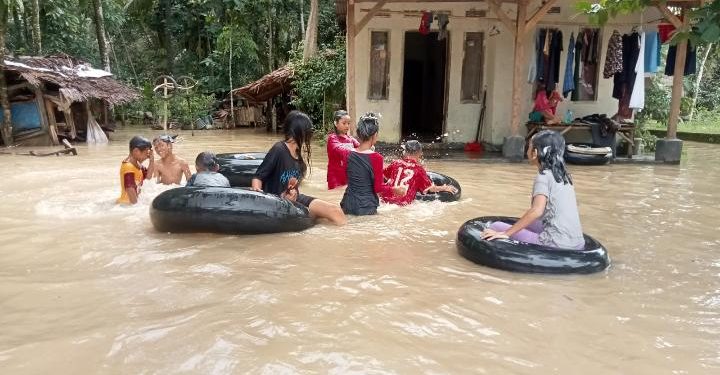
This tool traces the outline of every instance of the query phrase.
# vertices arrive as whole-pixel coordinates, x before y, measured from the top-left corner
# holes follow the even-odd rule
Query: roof
[[[289,90],[292,86],[294,71],[292,65],[288,64],[272,72],[253,82],[232,91],[233,95],[241,96],[255,102],[264,102],[277,95]]]
[[[81,102],[94,98],[103,100],[111,104],[123,104],[137,99],[141,96],[136,90],[113,78],[111,73],[103,70],[95,69],[88,63],[68,55],[61,54],[42,57],[27,57],[5,58],[5,70],[17,73],[31,85],[40,88],[45,83],[57,85],[61,94],[68,100],[74,102]]]

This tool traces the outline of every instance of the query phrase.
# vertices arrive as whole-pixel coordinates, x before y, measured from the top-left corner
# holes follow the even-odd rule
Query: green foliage
[[[343,38],[337,38],[332,48],[323,49],[317,56],[305,62],[301,61],[301,52],[296,54],[293,63],[295,71],[294,75],[295,97],[292,102],[298,109],[308,113],[319,132],[325,133],[333,112],[344,103],[345,91],[345,67],[346,59],[344,46],[345,42]]]

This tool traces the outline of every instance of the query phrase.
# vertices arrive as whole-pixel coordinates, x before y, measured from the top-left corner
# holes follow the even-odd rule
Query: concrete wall
[[[464,36],[466,32],[485,32],[485,65],[483,81],[487,88],[488,98],[483,141],[502,145],[503,138],[510,133],[514,46],[513,36],[487,7],[485,2],[469,3],[428,3],[389,3],[383,9],[394,11],[449,11],[452,16],[449,23],[448,100],[444,142],[467,142],[474,138],[481,107],[480,103],[462,103],[460,97]],[[420,18],[392,12],[388,17],[374,17],[357,36],[355,46],[355,106],[357,115],[370,110],[382,114],[380,141],[399,142],[401,135],[402,89],[405,32],[418,30]],[[387,100],[368,100],[370,31],[389,31],[389,95]],[[574,17],[577,13],[574,0],[559,0],[556,6],[561,6],[561,13],[546,15],[537,27],[558,27],[563,33],[564,49],[561,58],[560,81],[557,86],[562,87],[568,41],[571,32],[577,33],[581,26],[588,26],[587,21],[583,16]],[[562,102],[558,108],[558,113],[563,114],[569,107],[577,117],[595,113],[615,114],[618,101],[612,97],[612,79],[603,79],[600,72],[598,101],[588,102]],[[659,12],[653,9],[640,14],[617,18],[602,30],[600,71],[604,63],[607,44],[612,31],[616,29],[622,33],[632,30],[630,23],[646,22],[660,18]],[[523,63],[523,75],[521,113],[521,132],[525,134],[524,124],[531,109],[533,86],[526,80],[530,62]],[[355,8],[356,24],[367,12],[361,10],[371,8],[374,3],[356,3]],[[529,62],[534,44],[534,30],[527,34],[525,57]],[[465,12],[470,9],[487,10],[487,18],[465,18]],[[515,20],[515,4],[505,4],[503,9],[511,19]],[[539,1],[535,1],[528,7],[528,18],[541,6]],[[489,36],[488,31],[494,26],[501,30],[499,35]],[[437,29],[437,23],[433,23],[433,30]]]

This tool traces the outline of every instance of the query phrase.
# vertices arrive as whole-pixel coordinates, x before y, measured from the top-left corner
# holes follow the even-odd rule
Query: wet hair
[[[379,129],[379,118],[375,113],[369,112],[360,117],[358,122],[356,131],[359,141],[364,142],[370,140],[374,135],[378,133]]]
[[[337,123],[344,117],[349,116],[348,112],[344,110],[339,110],[334,112],[333,121],[333,129],[336,134],[340,134],[337,128]]]
[[[155,144],[161,141],[162,141],[169,144],[175,142],[175,138],[178,136],[163,135],[157,136],[159,137],[154,138],[152,143]]]
[[[556,182],[573,185],[572,178],[565,165],[564,161],[565,141],[562,135],[557,132],[549,130],[543,130],[534,135],[531,140],[531,147],[536,150],[539,163],[539,172],[543,175],[545,170],[551,171]]]
[[[150,141],[146,138],[141,136],[134,136],[129,142],[129,149],[132,153],[132,150],[136,148],[142,151],[149,149],[152,149],[152,145]]]
[[[285,133],[285,141],[294,140],[298,147],[298,155],[300,167],[300,172],[303,177],[305,176],[308,169],[308,164],[311,158],[311,143],[313,132],[312,122],[308,115],[302,112],[294,110],[287,115],[283,126]]]
[[[207,152],[202,152],[198,154],[195,160],[195,164],[197,169],[201,169],[209,171],[213,171],[219,167],[218,161],[214,153],[205,151]]]
[[[404,143],[403,148],[405,153],[413,155],[420,153],[422,150],[422,145],[419,141],[415,140],[409,140]]]

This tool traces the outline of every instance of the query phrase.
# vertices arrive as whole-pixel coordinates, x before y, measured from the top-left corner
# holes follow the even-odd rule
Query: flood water
[[[583,229],[606,245],[613,263],[607,271],[589,276],[548,276],[509,273],[472,264],[458,255],[455,245],[456,231],[465,220],[484,215],[518,216],[527,208],[534,172],[530,165],[470,161],[428,160],[426,168],[455,177],[463,187],[463,200],[451,204],[418,203],[406,208],[381,206],[379,216],[351,218],[347,227],[338,228],[322,224],[300,233],[247,236],[157,233],[147,214],[153,197],[168,187],[145,185],[138,205],[129,209],[113,205],[119,193],[119,163],[127,154],[127,141],[133,133],[127,130],[114,134],[114,143],[103,147],[79,146],[79,157],[0,156],[0,372],[4,374],[165,374],[169,373],[220,374],[364,373],[369,374],[720,374],[720,146],[686,143],[684,161],[680,166],[648,165],[572,166]],[[177,154],[191,161],[199,151],[234,152],[267,150],[277,137],[241,129],[236,131],[182,132],[183,140],[174,146]],[[322,147],[314,147],[312,173],[301,192],[339,203],[342,191],[325,191],[325,154]],[[138,130],[149,138],[158,132]]]

